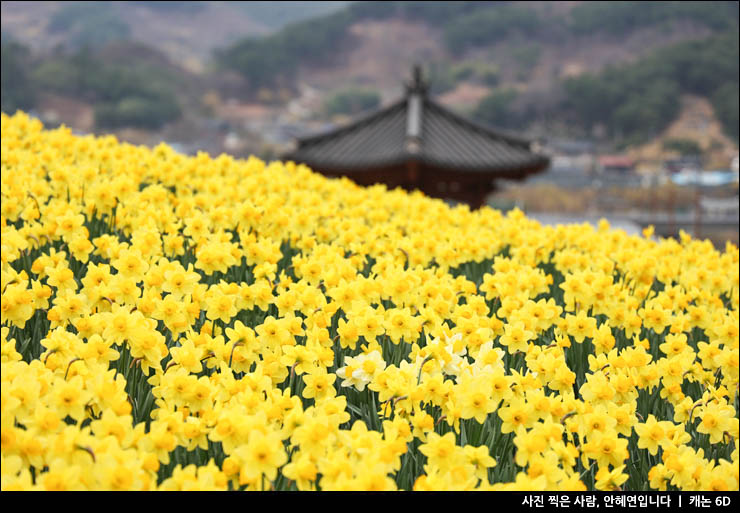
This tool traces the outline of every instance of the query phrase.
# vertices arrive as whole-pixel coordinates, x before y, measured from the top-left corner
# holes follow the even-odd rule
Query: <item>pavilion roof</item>
[[[328,132],[299,139],[296,150],[283,157],[319,170],[340,170],[349,172],[396,165],[415,160],[420,163],[463,172],[510,174],[520,172],[527,174],[545,169],[549,164],[548,158],[532,150],[532,142],[506,132],[481,125],[456,114],[428,97],[426,85],[422,83],[417,69],[404,97],[388,106],[350,124]]]

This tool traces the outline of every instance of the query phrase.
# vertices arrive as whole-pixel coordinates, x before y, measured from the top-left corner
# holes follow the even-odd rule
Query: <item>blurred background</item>
[[[189,155],[200,151],[276,159],[294,146],[296,138],[332,129],[387,105],[401,97],[413,63],[420,63],[434,100],[473,121],[511,131],[534,140],[551,159],[549,170],[523,182],[501,184],[487,203],[505,210],[516,206],[545,223],[596,222],[600,216],[634,234],[651,223],[659,235],[676,235],[681,229],[724,247],[726,239],[738,243],[738,2],[354,2],[344,1],[230,2],[126,1],[102,2],[3,2],[0,6],[2,18],[2,112],[26,110],[50,127],[64,124],[77,133],[113,133],[122,141],[154,146],[162,141]]]

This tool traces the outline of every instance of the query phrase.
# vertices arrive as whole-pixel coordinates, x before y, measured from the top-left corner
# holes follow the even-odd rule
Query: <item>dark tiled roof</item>
[[[537,172],[547,167],[549,159],[530,150],[530,141],[480,125],[459,116],[428,98],[425,93],[411,90],[403,99],[356,122],[332,131],[298,140],[297,149],[283,158],[303,163],[317,170],[334,170],[349,171],[396,165],[415,159],[424,164],[466,172],[482,172],[512,174]]]
[[[406,101],[398,102],[352,124],[326,133],[299,139],[297,150],[284,158],[304,163],[317,168],[353,168],[384,165],[405,161]]]
[[[422,161],[442,167],[456,168],[474,171],[509,171],[539,167],[545,168],[550,162],[547,158],[530,151],[530,141],[481,126],[459,116],[432,101],[425,99],[421,151]]]

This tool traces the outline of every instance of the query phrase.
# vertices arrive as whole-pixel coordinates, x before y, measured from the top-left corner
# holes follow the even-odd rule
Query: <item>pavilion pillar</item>
[[[411,190],[421,188],[421,185],[419,180],[420,176],[419,169],[419,162],[415,159],[409,159],[406,164],[408,182]]]

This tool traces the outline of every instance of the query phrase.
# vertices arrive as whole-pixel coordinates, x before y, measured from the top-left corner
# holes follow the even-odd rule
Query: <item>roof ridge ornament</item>
[[[421,147],[423,99],[426,93],[427,85],[423,82],[421,67],[419,64],[415,64],[412,71],[412,81],[407,84],[407,110],[406,131],[405,150],[410,155],[416,155],[420,153]]]
[[[422,74],[422,70],[421,65],[417,63],[413,65],[412,69],[412,73],[411,80],[406,83],[406,87],[407,95],[418,94],[425,97],[428,90],[428,83],[424,81]]]

